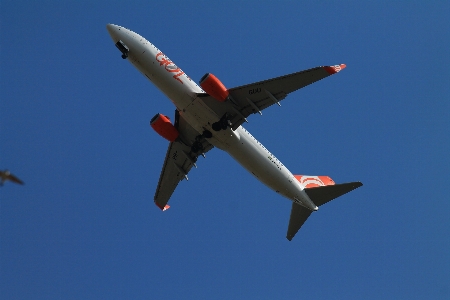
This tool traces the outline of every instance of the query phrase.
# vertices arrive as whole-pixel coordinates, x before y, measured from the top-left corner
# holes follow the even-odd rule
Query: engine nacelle
[[[208,94],[217,100],[221,102],[224,102],[227,98],[229,96],[229,92],[226,88],[217,77],[210,73],[206,73],[201,79],[199,83],[203,90]]]
[[[159,113],[152,118],[150,122],[150,126],[161,136],[171,142],[175,141],[179,135],[178,131],[171,122],[169,118]]]

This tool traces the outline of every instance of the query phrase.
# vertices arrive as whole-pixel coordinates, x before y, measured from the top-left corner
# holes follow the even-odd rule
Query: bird
[[[12,174],[11,174],[9,170],[3,170],[5,171],[0,170],[0,186],[3,186],[4,182],[8,180],[9,180],[18,184],[24,185],[23,184],[25,183],[22,181],[18,178]]]

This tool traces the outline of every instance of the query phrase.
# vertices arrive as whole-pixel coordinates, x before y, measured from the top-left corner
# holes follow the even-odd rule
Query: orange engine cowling
[[[229,93],[227,89],[226,88],[217,77],[210,73],[206,73],[201,79],[199,83],[203,90],[218,101],[223,102],[226,100],[229,95]]]
[[[152,118],[150,122],[150,126],[161,136],[171,142],[175,141],[179,135],[179,133],[177,129],[172,124],[169,118],[159,113]]]

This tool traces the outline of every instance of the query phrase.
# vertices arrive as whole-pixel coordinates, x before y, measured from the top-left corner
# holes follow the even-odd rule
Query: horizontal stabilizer
[[[361,182],[352,182],[350,183],[339,184],[324,186],[310,188],[306,188],[304,190],[312,201],[318,206],[320,206],[330,201],[351,191],[363,185]]]
[[[363,185],[361,182],[353,182],[349,183],[329,185],[307,188],[304,189],[309,198],[313,201],[315,205],[320,206],[328,202],[353,190]],[[289,224],[286,238],[290,241],[295,235],[311,214],[312,212],[311,210],[298,204],[294,202],[292,206]]]
[[[286,238],[290,241],[292,240],[292,239],[310,215],[311,215],[312,211],[294,202],[293,201],[291,212],[289,224]]]

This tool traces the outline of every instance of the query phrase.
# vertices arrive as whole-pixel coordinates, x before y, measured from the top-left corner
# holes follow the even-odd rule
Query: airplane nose
[[[119,26],[112,24],[107,24],[106,27],[110,35],[114,42],[117,42],[119,40],[118,35]]]
[[[127,35],[127,30],[122,27],[112,24],[107,24],[106,27],[117,48],[121,51],[122,55],[121,58],[126,59],[130,50],[128,46],[124,43],[124,40]]]

